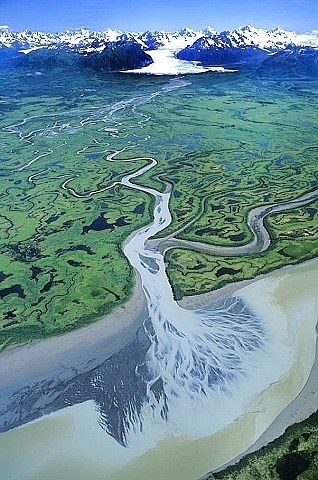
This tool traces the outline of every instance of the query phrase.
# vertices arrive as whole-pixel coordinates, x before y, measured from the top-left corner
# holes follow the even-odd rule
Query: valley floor
[[[317,123],[313,102],[317,89],[316,82],[277,83],[227,72],[170,79],[124,75],[110,79],[70,76],[71,91],[61,72],[54,76],[0,78],[7,94],[0,106],[3,184],[0,249],[1,265],[0,354],[0,422],[0,463],[7,480],[55,479],[57,468],[67,468],[67,479],[87,480],[90,466],[93,480],[119,479],[191,480],[271,441],[292,423],[302,420],[317,409],[317,355],[315,360],[318,270],[318,253],[317,146],[313,139]],[[269,211],[274,204],[290,205],[288,211],[275,210],[257,230],[267,242],[265,250],[248,248],[260,239],[247,222],[251,211]],[[176,74],[186,67],[169,52],[156,51],[151,73],[160,75],[159,63],[166,59]],[[162,231],[178,247],[167,254],[167,270],[160,250],[152,248]],[[199,408],[194,424],[179,412],[189,408]],[[198,434],[199,414],[202,426],[211,430]],[[136,269],[142,276],[144,290],[138,277],[133,288]],[[122,448],[129,437],[135,435],[129,448]],[[146,413],[156,411],[162,424]],[[198,252],[184,247],[196,246],[202,242]],[[194,74],[200,67],[191,63]],[[227,256],[239,251],[242,256]]]

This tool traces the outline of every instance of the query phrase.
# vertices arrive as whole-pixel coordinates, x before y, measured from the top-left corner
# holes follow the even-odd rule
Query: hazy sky
[[[318,0],[166,0],[92,0],[0,0],[0,24],[8,25],[15,30],[26,29],[33,29],[49,31],[54,31],[83,26],[93,29],[100,30],[109,27],[136,31],[160,29],[172,30],[187,26],[195,28],[201,28],[210,25],[219,30],[230,29],[248,24],[264,28],[274,28],[278,26],[299,32],[307,31],[318,28]]]

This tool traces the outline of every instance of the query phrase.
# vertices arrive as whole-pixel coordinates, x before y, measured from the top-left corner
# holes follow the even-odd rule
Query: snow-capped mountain
[[[83,28],[57,33],[35,32],[29,31],[13,32],[7,27],[1,27],[0,32],[0,62],[2,67],[9,68],[21,67],[37,70],[51,68],[77,69],[88,68],[100,71],[108,72],[145,67],[152,63],[152,58],[146,53],[147,45],[138,39],[138,35],[110,29],[98,32]]]
[[[181,49],[187,46],[192,44],[196,40],[202,36],[203,32],[199,31],[199,32],[192,30],[194,29],[186,28],[179,31],[171,33],[163,31],[147,31],[141,34],[138,38],[146,44],[148,48],[153,49],[161,48],[174,49]]]
[[[5,27],[0,29],[0,47],[26,47],[46,45],[50,45],[59,42],[59,36],[53,33],[37,32],[28,31],[28,30],[18,32],[14,32],[9,29],[9,27]]]
[[[125,32],[120,30],[108,29],[101,31],[94,31],[84,28],[57,33],[37,32],[29,31],[13,32],[8,27],[0,28],[0,46],[9,47],[31,48],[56,45],[62,45],[70,47],[82,48],[89,47],[94,43],[99,45],[111,42],[130,41],[134,41],[139,44],[145,49],[155,49],[161,47],[176,49],[181,49],[191,44],[205,32],[197,32],[188,28],[172,33],[161,31],[139,33],[133,32]]]
[[[84,48],[88,47],[93,43],[106,44],[110,42],[119,42],[123,40],[129,41],[134,40],[138,43],[143,43],[137,41],[139,35],[134,33],[124,32],[119,30],[107,29],[103,31],[93,31],[86,28],[82,28],[74,30],[66,30],[65,32],[53,33],[30,31],[13,32],[7,27],[0,29],[0,46],[11,47],[16,46],[22,49],[26,48],[47,47],[55,45],[59,46],[63,45],[72,48]],[[146,44],[142,46],[146,49]]]
[[[211,27],[198,31],[188,28],[174,32],[156,31],[147,31],[143,33],[127,32],[115,29],[108,29],[101,31],[95,31],[84,28],[57,33],[42,32],[25,30],[18,32],[14,32],[7,27],[0,28],[0,47],[18,47],[24,49],[56,45],[62,45],[77,48],[88,48],[93,44],[100,46],[110,42],[133,41],[140,44],[145,49],[165,48],[173,50],[180,50],[192,46],[197,49],[239,47],[252,46],[267,50],[276,50],[285,47],[290,44],[318,46],[318,30],[311,33],[299,35],[293,32],[287,32],[280,28],[273,30],[264,30],[249,26],[230,31],[226,31],[219,33]]]
[[[247,26],[230,31],[224,31],[219,33],[211,27],[198,31],[188,28],[174,32],[156,31],[148,31],[141,33],[109,29],[101,31],[95,31],[84,28],[57,33],[50,33],[25,30],[18,32],[13,32],[7,27],[0,27],[0,49],[1,57],[12,60],[13,54],[25,54],[33,56],[28,62],[20,61],[19,65],[27,63],[32,65],[37,61],[43,64],[43,58],[47,62],[50,55],[54,56],[54,64],[58,63],[60,59],[66,60],[65,55],[90,57],[94,54],[103,54],[103,60],[97,56],[94,60],[94,65],[109,65],[109,71],[116,66],[116,71],[121,70],[139,69],[157,62],[155,66],[148,68],[149,72],[160,72],[164,74],[163,64],[165,63],[170,73],[176,69],[177,73],[182,73],[178,68],[199,72],[194,63],[190,69],[184,62],[198,62],[205,66],[221,66],[251,61],[261,61],[269,55],[292,46],[305,46],[318,47],[318,31],[301,35],[278,28],[274,30],[259,29],[251,26]],[[180,59],[183,63],[177,67],[177,63]],[[132,56],[136,55],[136,63]],[[35,55],[36,50],[42,51]],[[82,63],[89,64],[91,60]],[[58,50],[62,55],[57,55]],[[153,53],[158,50],[158,54]]]
[[[222,32],[218,35],[213,35],[209,37],[211,40],[210,45],[221,46],[225,45],[227,46],[241,48],[251,46],[270,51],[285,48],[287,45],[296,43],[297,35],[293,32],[287,32],[280,28],[276,28],[275,30],[266,30],[260,29],[250,26],[245,26],[245,27],[233,30],[232,32],[228,31]]]
[[[196,44],[198,48],[221,47],[229,46],[234,47],[255,46],[259,48],[268,50],[282,48],[290,44],[318,46],[318,30],[314,31],[308,34],[298,34],[278,28],[274,30],[264,30],[249,26],[230,31],[224,31],[219,33],[211,27],[198,31],[188,28],[174,32],[156,31],[148,31],[141,33],[123,31],[115,29],[108,29],[101,31],[95,31],[84,28],[57,33],[42,32],[25,30],[18,32],[14,32],[7,27],[0,28],[0,46],[10,47],[14,46],[29,47],[35,47],[61,44],[72,47],[87,47],[94,42],[105,43],[125,40],[138,42],[145,48],[151,49],[160,48],[179,49]]]
[[[288,32],[280,28],[276,28],[275,30],[264,30],[249,26],[248,26],[231,31],[224,31],[220,33],[214,33],[212,32],[203,36],[191,45],[194,48],[208,48],[212,47],[217,48],[234,48],[255,47],[270,51],[285,48],[290,44],[299,45],[311,45],[316,40],[318,47],[318,35],[310,34],[306,34],[298,35],[293,32]]]
[[[27,49],[28,55],[13,48],[0,49],[0,62],[4,67],[13,68],[28,69],[34,71],[49,72],[53,69],[61,69],[69,71],[75,71],[79,73],[88,69],[107,73],[144,68],[153,63],[152,57],[135,41],[124,41],[118,42],[110,42],[103,46],[102,50],[93,48],[83,49],[63,45],[55,46],[43,46],[33,49]]]
[[[199,61],[206,65],[221,65],[245,62],[252,60],[260,60],[269,54],[286,48],[291,45],[311,45],[318,44],[318,36],[313,33],[309,34],[298,35],[293,32],[288,32],[280,28],[269,30],[258,29],[251,26],[247,26],[231,31],[224,31],[220,33],[214,33],[203,36],[177,54],[179,59],[191,61]]]

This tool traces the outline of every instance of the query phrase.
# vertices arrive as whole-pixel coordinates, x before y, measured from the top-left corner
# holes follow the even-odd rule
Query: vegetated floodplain
[[[132,97],[132,92],[127,83],[116,89],[110,88],[115,80],[81,77],[64,79],[61,72],[55,72],[57,78],[11,76],[0,80],[7,88],[1,104],[1,216],[1,266],[0,270],[1,322],[0,345],[60,333],[95,320],[126,300],[133,288],[133,273],[122,252],[121,246],[130,232],[151,221],[152,199],[141,192],[134,192],[117,184],[124,174],[134,171],[148,162],[109,161],[106,156],[128,145],[134,138],[134,126],[140,120],[140,116],[131,115],[131,126],[126,122],[124,130],[112,116],[111,107]],[[107,188],[100,195],[90,193]],[[124,151],[120,157],[125,160]]]
[[[317,119],[313,101],[317,92],[317,81],[276,82],[259,79],[248,73],[190,76],[180,81],[180,88],[169,88],[169,78],[110,75],[106,76],[75,74],[54,70],[48,75],[12,72],[1,74],[0,123],[1,226],[0,243],[1,255],[0,282],[0,345],[61,333],[96,320],[127,300],[133,289],[133,273],[122,251],[122,244],[130,233],[151,221],[153,205],[150,196],[119,185],[121,178],[147,164],[147,160],[126,161],[140,157],[155,157],[159,164],[134,181],[163,190],[165,181],[173,185],[170,207],[174,222],[161,235],[177,233],[177,237],[214,244],[234,246],[249,243],[252,235],[246,224],[247,213],[255,206],[290,200],[317,188],[317,146],[315,139]],[[167,255],[169,275],[177,297],[211,290],[231,281],[252,277],[259,273],[317,255],[317,202],[304,207],[273,216],[267,220],[274,241],[269,252],[242,258],[221,258],[189,251],[173,250]]]
[[[307,206],[272,215],[266,221],[266,227],[270,232],[272,241],[269,250],[261,253],[234,257],[213,256],[208,254],[195,252],[183,249],[170,250],[167,255],[169,267],[168,272],[176,298],[180,299],[184,296],[207,292],[221,287],[229,283],[252,278],[262,273],[266,273],[282,266],[296,264],[302,261],[318,256],[318,202],[316,201]]]
[[[317,452],[318,444],[318,411],[302,422],[294,425],[288,428],[282,436],[256,452],[248,455],[237,464],[211,476],[209,480],[215,479],[230,480],[253,480],[257,479],[280,480],[314,480],[317,478],[318,462]]]

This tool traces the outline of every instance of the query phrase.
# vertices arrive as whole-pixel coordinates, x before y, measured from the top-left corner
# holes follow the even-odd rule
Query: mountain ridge
[[[205,36],[198,39],[192,44],[177,53],[177,57],[182,60],[193,61],[197,61],[205,65],[230,65],[254,61],[258,62],[265,58],[269,55],[287,48],[302,46],[311,47],[318,46],[318,37],[315,33],[298,35],[294,32],[289,32],[279,28],[271,30],[258,29],[249,25],[244,27],[230,31],[226,31]]]
[[[0,47],[16,47],[26,50],[30,48],[63,44],[72,48],[89,48],[91,44],[97,41],[101,44],[123,41],[133,41],[139,44],[144,49],[170,48],[175,49],[181,49],[200,41],[211,45],[217,41],[239,45],[247,45],[256,44],[262,48],[273,48],[281,44],[292,43],[298,45],[305,45],[318,46],[318,31],[313,31],[309,33],[298,34],[284,30],[279,27],[273,30],[265,30],[248,25],[237,29],[218,32],[212,27],[208,27],[202,30],[197,30],[186,28],[173,32],[168,32],[161,30],[138,33],[115,29],[107,29],[98,31],[82,28],[55,33],[26,30],[16,32],[7,27],[0,28]]]
[[[299,47],[318,48],[318,30],[304,35],[286,31],[279,27],[272,30],[265,30],[248,25],[229,31],[223,31],[219,33],[211,27],[198,31],[186,27],[176,32],[148,31],[141,33],[110,29],[97,32],[84,28],[57,33],[49,33],[26,30],[19,32],[14,32],[7,27],[0,28],[0,60],[3,67],[45,68],[49,67],[76,68],[88,67],[98,71],[109,72],[127,71],[131,73],[166,74],[199,73],[225,66],[230,67],[245,63],[260,63],[269,56],[287,49],[295,49]],[[303,62],[311,58],[301,56],[296,53],[294,59]]]

